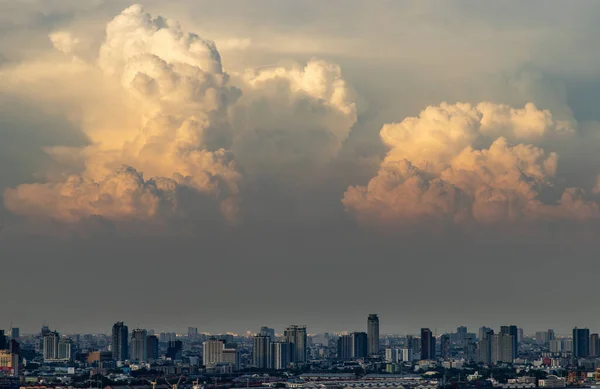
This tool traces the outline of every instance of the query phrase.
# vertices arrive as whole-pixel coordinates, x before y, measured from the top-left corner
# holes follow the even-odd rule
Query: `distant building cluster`
[[[61,334],[44,325],[38,334],[21,334],[18,328],[0,331],[0,389],[10,389],[16,384],[32,389],[46,389],[50,387],[101,387],[99,383],[91,383],[89,377],[101,376],[112,384],[109,389],[200,389],[204,387],[225,388],[260,386],[314,389],[338,389],[367,388],[412,389],[488,387],[514,389],[600,386],[600,336],[586,328],[574,328],[571,334],[557,334],[551,328],[525,336],[523,329],[515,325],[502,326],[497,330],[484,326],[471,333],[466,326],[459,326],[455,332],[439,333],[434,329],[424,327],[416,334],[393,335],[380,333],[380,320],[378,314],[368,314],[364,331],[310,334],[305,325],[289,325],[280,333],[264,325],[256,333],[236,334],[204,334],[195,327],[188,327],[187,333],[159,332],[144,328],[129,328],[123,321],[115,322],[109,334]],[[169,376],[187,377],[179,387],[166,381],[164,388],[157,386],[157,380]]]

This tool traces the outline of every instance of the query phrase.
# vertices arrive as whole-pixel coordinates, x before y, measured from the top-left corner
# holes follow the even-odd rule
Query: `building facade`
[[[379,319],[377,314],[369,314],[367,322],[368,346],[368,355],[379,355]]]

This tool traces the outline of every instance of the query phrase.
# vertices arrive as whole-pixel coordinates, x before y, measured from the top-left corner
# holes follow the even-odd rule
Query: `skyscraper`
[[[450,335],[446,334],[441,335],[440,344],[440,350],[441,354],[440,355],[442,359],[448,359],[451,357],[450,348]],[[464,342],[464,337],[463,340]]]
[[[203,364],[206,366],[213,366],[219,362],[223,362],[222,361],[224,346],[224,342],[213,338],[203,343]]]
[[[262,369],[267,369],[271,368],[271,340],[270,336],[264,336],[259,334],[255,334],[253,341],[253,364],[255,368]]]
[[[113,325],[112,332],[112,357],[114,361],[123,361],[127,360],[129,356],[128,335],[128,327],[122,322],[118,322]]]
[[[147,347],[146,345],[147,352],[147,356],[148,360],[157,360],[159,356],[159,341],[157,336],[153,335],[149,336],[147,336]]]
[[[260,330],[260,335],[270,337],[273,342],[275,339],[275,330],[272,328],[268,328],[270,327],[263,326]]]
[[[9,345],[7,336],[5,334],[4,330],[0,330],[0,350],[3,350],[8,349]]]
[[[501,329],[500,333],[503,335],[508,335],[512,336],[512,359],[513,359],[517,358],[518,350],[518,327],[514,325],[510,325],[512,326],[502,326]]]
[[[338,359],[344,360],[348,360],[353,358],[353,337],[350,335],[343,335],[338,338],[337,351],[337,355]]]
[[[478,352],[479,352],[478,359],[479,362],[485,364],[490,364],[492,360],[492,337],[494,332],[490,329],[485,327],[481,327],[485,330],[480,329],[480,336]]]
[[[198,328],[194,327],[188,327],[188,338],[192,339],[196,339],[198,336]]]
[[[168,342],[168,344],[166,353],[166,357],[172,360],[173,361],[177,361],[182,359],[183,346],[183,342],[180,340],[172,340]]]
[[[508,327],[505,331],[503,327],[499,334],[492,335],[491,344],[491,363],[513,363],[513,337],[507,333],[508,331]]]
[[[573,356],[576,358],[584,358],[589,356],[590,350],[590,336],[589,329],[585,328],[586,329],[578,329],[576,326],[573,330]]]
[[[284,336],[287,342],[292,343],[294,348],[293,355],[293,362],[298,364],[307,363],[307,335],[306,326],[300,326],[294,325],[287,328],[284,332]]]
[[[363,332],[355,332],[351,334],[352,338],[352,357],[356,359],[368,357],[368,334]]]
[[[286,370],[292,361],[293,344],[288,342],[272,342],[272,360],[273,358],[272,368],[276,370]]]
[[[43,338],[43,357],[45,361],[53,361],[58,359],[58,346],[60,339],[58,332],[50,331],[45,334]]]
[[[11,339],[15,340],[19,340],[20,336],[20,329],[16,327],[13,327],[11,330],[11,335],[10,333]]]
[[[426,360],[435,359],[435,341],[432,333],[429,328],[421,328],[421,359]]]
[[[147,361],[147,331],[144,329],[135,329],[132,331],[131,342],[131,360],[140,362]]]
[[[590,356],[599,356],[600,354],[600,339],[598,334],[596,333],[590,335]]]
[[[379,355],[379,319],[377,314],[369,314],[367,323],[368,345],[368,355]]]
[[[62,339],[58,342],[58,346],[57,359],[63,361],[71,361],[73,357],[72,353],[73,351],[73,343],[71,339]]]

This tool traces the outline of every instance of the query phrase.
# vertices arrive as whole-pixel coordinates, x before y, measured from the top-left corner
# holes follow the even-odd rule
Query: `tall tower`
[[[293,362],[300,364],[307,362],[307,335],[306,326],[301,326],[293,325],[284,330],[284,336],[286,341],[293,344]]]
[[[112,359],[115,361],[123,361],[127,360],[129,356],[128,333],[128,327],[122,322],[118,322],[113,325],[112,332]]]
[[[578,329],[576,326],[573,330],[573,356],[576,358],[584,358],[589,356],[590,348],[590,336],[589,329],[585,328],[586,329]]]
[[[52,361],[58,359],[58,346],[60,338],[59,333],[54,331],[52,332],[47,332],[43,338],[43,356],[45,361]]]
[[[292,360],[293,344],[288,342],[271,342],[272,348],[272,368],[276,370],[283,370],[287,369]]]
[[[256,368],[263,369],[268,369],[272,367],[271,361],[272,357],[271,352],[271,340],[270,336],[262,335],[258,334],[254,336],[253,343],[253,363]]]
[[[211,338],[203,343],[203,362],[204,366],[213,366],[220,362],[222,362],[223,358],[224,342],[215,338]]]
[[[428,328],[421,328],[421,360],[428,360],[435,359],[435,342],[432,331]]]
[[[131,344],[131,360],[136,361],[147,361],[147,331],[144,329],[135,329],[132,331]]]
[[[368,346],[368,355],[379,355],[379,319],[377,314],[369,314],[367,324]]]

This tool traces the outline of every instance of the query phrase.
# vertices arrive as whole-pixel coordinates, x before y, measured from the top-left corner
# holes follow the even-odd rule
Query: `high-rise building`
[[[457,342],[461,344],[463,344],[467,335],[468,331],[467,327],[465,326],[461,326],[457,328],[457,333],[456,331],[457,337]]]
[[[547,333],[547,338],[548,342],[555,339],[555,331],[552,329],[548,329]]]
[[[149,335],[148,337],[147,335],[147,347],[146,345],[147,352],[147,356],[148,360],[157,360],[159,357],[159,340],[157,336],[153,335]]]
[[[194,327],[188,327],[188,338],[192,339],[196,339],[198,336],[198,328]]]
[[[600,355],[600,341],[599,334],[595,333],[590,335],[590,356],[594,356],[595,357]]]
[[[239,352],[237,349],[233,348],[224,348],[222,354],[222,362],[225,363],[229,363],[234,371],[235,371],[239,370],[240,366],[240,357]]]
[[[355,332],[351,334],[352,338],[352,358],[357,359],[364,358],[368,356],[368,334],[363,332]]]
[[[563,352],[569,353],[573,353],[574,349],[574,344],[573,339],[562,339],[562,348]]]
[[[440,343],[440,355],[442,359],[448,359],[451,357],[450,344],[450,335],[448,334],[444,334],[441,336]],[[463,336],[463,340],[464,342],[464,338]]]
[[[573,356],[576,358],[587,358],[590,354],[590,336],[589,329],[585,328],[586,329],[578,329],[576,326],[573,330]]]
[[[379,319],[377,314],[369,314],[367,322],[368,346],[368,355],[379,355]]]
[[[555,339],[551,341],[550,340],[549,346],[550,352],[554,354],[558,354],[562,352],[563,350],[562,343],[561,339]]]
[[[147,361],[147,331],[144,329],[133,329],[131,337],[131,341],[130,354],[131,360],[140,362]]]
[[[15,340],[19,340],[20,336],[20,330],[18,327],[15,327],[11,328],[11,335],[10,333],[11,339]]]
[[[524,332],[523,328],[518,328],[518,343],[519,343],[523,342],[524,338]]]
[[[337,355],[338,359],[345,360],[349,360],[353,358],[353,339],[351,335],[342,335],[338,338],[337,345]]]
[[[43,338],[43,357],[45,361],[54,361],[58,360],[58,346],[60,339],[58,332],[54,331],[50,331],[45,334]]]
[[[73,354],[73,343],[71,339],[61,339],[58,343],[57,359],[63,361],[71,361],[73,357],[72,352]]]
[[[112,332],[112,357],[114,361],[126,361],[129,357],[128,329],[128,327],[122,322],[118,322],[113,325]]]
[[[489,333],[492,329],[488,327],[484,326],[483,326],[479,328],[478,334],[478,338],[479,340],[483,339],[484,336]]]
[[[399,350],[396,348],[386,348],[385,351],[385,361],[388,363],[397,363],[400,361],[401,357]]]
[[[7,337],[4,330],[0,330],[0,350],[5,350],[9,348],[8,338]]]
[[[204,342],[203,343],[203,362],[205,366],[213,366],[222,361],[222,356],[224,348],[224,342],[213,338]]]
[[[501,329],[500,333],[503,335],[509,335],[513,337],[512,340],[513,342],[512,349],[513,354],[511,359],[513,359],[517,358],[518,350],[518,327],[514,325],[510,325],[512,326],[502,326]]]
[[[412,362],[413,360],[413,350],[410,348],[403,348],[401,351],[402,357],[402,361],[408,362]]]
[[[253,364],[255,368],[262,369],[270,369],[272,356],[271,355],[271,340],[270,336],[264,336],[259,334],[255,334],[253,341]]]
[[[507,333],[509,330],[503,331],[503,328],[499,334],[492,335],[491,346],[491,363],[513,363],[513,337]]]
[[[292,361],[293,344],[288,342],[272,342],[272,352],[273,362],[272,367],[276,370],[286,370],[289,366]]]
[[[307,362],[307,335],[306,326],[300,326],[294,325],[287,328],[284,332],[284,336],[286,341],[293,344],[294,349],[293,356],[293,362],[297,364],[302,364]]]
[[[168,342],[168,344],[166,353],[166,357],[172,360],[173,361],[177,361],[182,360],[183,344],[184,343],[180,340],[172,340]]]
[[[275,330],[266,326],[262,326],[260,330],[260,335],[262,336],[266,336],[270,337],[273,342],[275,339]]]
[[[478,350],[479,354],[478,361],[484,364],[490,364],[492,361],[492,337],[494,333],[491,329],[487,328],[487,330],[480,329],[480,335],[479,346]],[[481,328],[486,328],[485,326]]]
[[[432,331],[428,328],[421,328],[421,360],[430,360],[435,359],[435,340]]]

